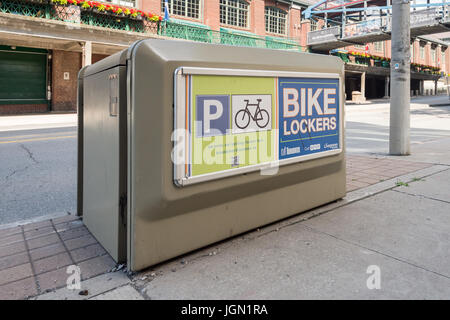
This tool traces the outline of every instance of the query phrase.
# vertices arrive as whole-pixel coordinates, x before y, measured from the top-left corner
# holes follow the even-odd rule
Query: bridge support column
[[[365,91],[365,84],[366,72],[362,72],[361,77],[361,87],[360,85],[361,91],[361,96],[364,102],[366,100]]]
[[[385,93],[384,98],[389,98],[389,90],[390,82],[390,78],[391,77],[387,76],[385,78]]]
[[[389,153],[393,155],[410,155],[410,4],[408,0],[392,0],[392,29],[391,50],[392,54],[391,65],[391,92],[396,94],[391,95],[390,111],[390,125],[389,148]]]
[[[92,63],[92,43],[91,41],[87,41],[83,43],[82,44],[82,67],[93,64]]]

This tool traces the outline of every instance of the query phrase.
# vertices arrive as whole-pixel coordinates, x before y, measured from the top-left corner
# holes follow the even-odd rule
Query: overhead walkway
[[[369,43],[379,41],[391,39],[392,15],[392,7],[388,1],[372,0],[363,1],[359,0],[355,1],[341,0],[322,0],[306,9],[302,14],[320,29],[308,32],[307,43],[311,51],[320,52],[326,52],[330,50],[350,45]],[[450,1],[435,3],[412,3],[410,19],[411,37],[415,37],[430,34],[445,32],[450,30]]]

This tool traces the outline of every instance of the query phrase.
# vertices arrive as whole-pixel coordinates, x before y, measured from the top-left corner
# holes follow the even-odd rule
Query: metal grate
[[[7,1],[0,1],[0,12],[4,13],[8,13],[15,14],[32,17],[46,18],[50,18],[49,13],[49,8],[48,1],[40,1],[30,2],[15,0]]]
[[[212,42],[211,30],[207,28],[198,27],[191,25],[166,21],[161,29],[160,34],[164,36],[175,38],[190,40],[202,42],[208,42],[208,43]]]
[[[166,21],[162,23],[159,34],[164,36],[202,42],[237,46],[265,48],[298,51],[304,51],[302,47],[294,40],[285,38],[265,37],[245,33],[223,28],[219,31],[210,30],[206,25],[205,27],[190,25],[186,23],[170,21]]]

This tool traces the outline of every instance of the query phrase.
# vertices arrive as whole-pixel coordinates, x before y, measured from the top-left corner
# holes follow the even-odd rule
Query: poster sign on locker
[[[175,112],[174,161],[174,182],[179,186],[244,173],[278,165],[282,165],[335,154],[342,151],[340,118],[342,114],[339,87],[339,76],[335,74],[309,74],[285,72],[190,68],[179,68],[175,75]]]

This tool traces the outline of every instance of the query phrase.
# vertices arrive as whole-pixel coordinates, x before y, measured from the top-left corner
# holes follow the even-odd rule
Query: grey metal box
[[[87,227],[117,262],[126,262],[130,270],[138,270],[198,248],[341,198],[345,195],[345,165],[343,132],[344,122],[344,93],[343,89],[344,69],[342,61],[335,57],[277,50],[238,47],[177,41],[149,39],[137,42],[127,49],[81,70],[79,77],[79,116],[78,207]],[[182,165],[172,163],[172,155],[174,151],[173,130],[181,126],[186,118],[194,123],[187,108],[188,102],[200,103],[189,95],[196,92],[190,85],[190,78],[196,83],[198,92],[202,92],[201,77],[214,76],[259,79],[275,78],[281,91],[281,79],[307,79],[333,80],[338,114],[337,133],[338,145],[335,149],[282,160],[275,174],[261,174],[261,165],[252,166],[238,163],[239,168],[189,176]],[[278,103],[279,94],[276,86],[270,108],[276,108],[277,112],[270,115],[271,130],[279,130]],[[241,92],[228,97],[231,123],[231,108],[240,99],[248,100],[255,92]],[[254,116],[253,121],[262,115],[262,111],[244,111],[244,117]],[[311,95],[318,90],[308,93],[307,102],[318,98]],[[304,107],[320,109],[313,101]],[[283,141],[274,139],[278,151]],[[305,138],[305,143],[311,143],[311,132],[308,126],[309,140]],[[314,148],[326,148],[322,143],[316,143]],[[325,98],[325,89],[319,93]],[[329,110],[322,106],[321,113]],[[198,94],[195,99],[207,96]],[[281,151],[275,157],[283,157]]]

